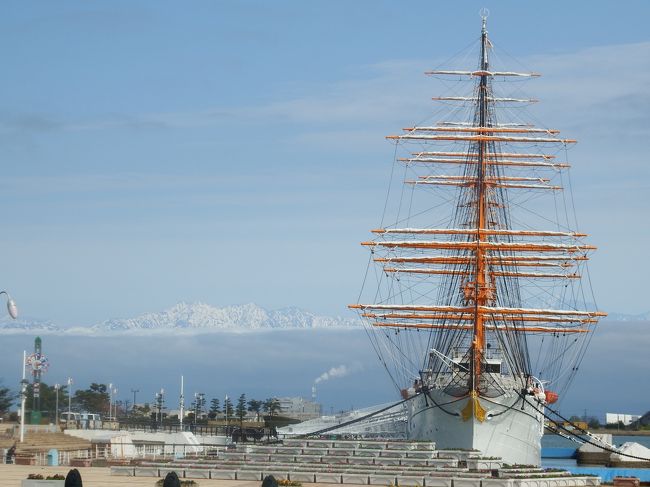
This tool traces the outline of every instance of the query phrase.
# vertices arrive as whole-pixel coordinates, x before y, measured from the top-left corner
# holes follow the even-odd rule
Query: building
[[[302,421],[304,421],[320,417],[322,409],[320,404],[298,397],[277,398],[280,406],[280,414],[284,416]]]
[[[606,424],[613,424],[615,425],[621,423],[625,426],[629,425],[633,422],[641,418],[641,415],[626,414],[620,413],[606,413]]]

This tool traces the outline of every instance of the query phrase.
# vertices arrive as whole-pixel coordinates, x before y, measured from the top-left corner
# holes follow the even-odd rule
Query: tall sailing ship
[[[559,137],[559,131],[530,124],[529,105],[537,101],[523,96],[523,83],[540,75],[493,68],[494,46],[489,40],[484,14],[481,33],[473,48],[480,51],[477,69],[438,69],[425,74],[442,79],[451,95],[433,98],[439,107],[431,119],[387,138],[395,142],[394,176],[401,184],[391,184],[380,229],[373,230],[374,240],[361,243],[372,252],[359,303],[349,306],[358,311],[368,329],[373,346],[398,391],[407,401],[409,438],[435,441],[438,448],[474,449],[512,464],[539,465],[546,406],[562,398],[576,373],[601,312],[596,311],[585,264],[595,247],[584,242],[586,234],[578,232],[573,210],[567,153],[576,140]],[[368,283],[375,276],[377,287]]]

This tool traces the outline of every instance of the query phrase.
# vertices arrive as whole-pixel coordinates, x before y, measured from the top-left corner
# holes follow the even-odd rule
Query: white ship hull
[[[410,402],[408,429],[408,439],[427,440],[435,441],[437,449],[478,449],[484,456],[501,457],[505,463],[538,466],[541,462],[541,438],[543,434],[543,415],[527,402],[523,403],[522,399],[515,393],[507,393],[495,398],[479,398],[480,404],[486,413],[484,421],[480,421],[473,415],[464,421],[462,411],[471,399],[467,397],[461,399],[448,395],[440,389],[431,389],[427,394],[421,393]]]

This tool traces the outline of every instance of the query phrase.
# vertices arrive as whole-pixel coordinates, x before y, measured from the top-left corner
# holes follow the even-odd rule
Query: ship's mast
[[[476,259],[475,268],[474,301],[475,306],[474,321],[474,334],[472,344],[472,370],[470,387],[473,391],[478,392],[482,366],[482,359],[485,348],[485,329],[483,307],[487,306],[490,293],[489,284],[486,278],[486,261],[483,248],[480,243],[488,238],[483,230],[487,228],[487,212],[488,206],[485,176],[487,167],[486,140],[478,140],[478,148],[477,181],[476,185],[477,197],[476,205],[477,209],[476,228],[477,234],[475,255]],[[479,128],[483,129],[487,128],[488,94],[488,74],[482,74],[480,78],[478,93],[478,102]],[[486,17],[483,15],[481,38],[481,61],[480,69],[482,73],[487,73],[489,68],[488,57],[488,44],[486,24]]]
[[[497,107],[503,104],[533,103],[534,99],[494,96],[493,82],[539,77],[538,73],[494,69],[489,60],[490,43],[486,26],[487,11],[483,9],[479,63],[472,69],[434,69],[424,74],[471,80],[471,96],[434,97],[438,100],[471,108],[471,119],[457,120],[458,112],[454,107],[451,118],[404,128],[402,134],[388,136],[404,154],[395,161],[403,163],[415,178],[402,181],[414,188],[441,188],[440,198],[448,199],[444,189],[459,188],[449,223],[436,229],[432,222],[439,221],[439,205],[426,203],[424,211],[412,211],[413,195],[409,203],[408,227],[401,227],[406,192],[401,192],[396,223],[372,230],[377,237],[361,244],[370,247],[379,269],[379,289],[375,294],[376,302],[350,304],[373,330],[378,353],[384,345],[388,353],[395,348],[400,352],[392,357],[395,386],[401,387],[417,377],[413,357],[424,357],[422,370],[429,371],[427,386],[448,388],[456,398],[469,393],[468,412],[483,421],[478,396],[497,393],[498,383],[485,369],[489,342],[499,346],[503,361],[501,370],[523,385],[532,368],[527,336],[549,334],[554,338],[541,342],[537,367],[558,379],[561,366],[556,366],[560,340],[567,342],[591,331],[604,312],[580,310],[587,306],[579,303],[581,267],[595,247],[582,242],[587,235],[573,231],[536,229],[530,221],[527,228],[512,227],[508,195],[526,191],[562,191],[553,175],[570,167],[540,147],[568,146],[577,140],[557,136],[560,131],[508,120],[508,113],[497,121]],[[443,358],[456,355],[461,349],[466,353],[456,367]],[[570,282],[577,282],[571,292],[564,291]],[[421,329],[431,331],[416,338]],[[573,363],[581,360],[578,352]]]

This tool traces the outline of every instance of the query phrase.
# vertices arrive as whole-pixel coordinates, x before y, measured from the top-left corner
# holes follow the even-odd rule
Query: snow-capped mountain
[[[163,312],[147,313],[135,318],[108,320],[92,327],[94,331],[100,333],[110,331],[159,331],[166,330],[205,331],[248,331],[282,329],[341,328],[355,328],[361,326],[357,320],[349,318],[319,316],[304,310],[293,307],[269,311],[253,303],[219,308],[207,304],[199,303],[190,304],[180,303]]]
[[[180,303],[162,312],[146,313],[134,318],[108,320],[88,327],[81,326],[69,328],[58,327],[52,323],[26,319],[14,321],[8,319],[0,320],[0,334],[61,334],[90,336],[94,335],[131,334],[150,334],[183,333],[188,334],[218,332],[245,332],[271,330],[312,329],[354,329],[362,326],[358,320],[351,318],[320,316],[298,308],[293,307],[275,310],[267,310],[253,303],[220,308],[201,303]]]
[[[44,321],[25,319],[12,320],[8,318],[0,319],[0,334],[50,334],[63,332],[61,328],[48,321]]]

